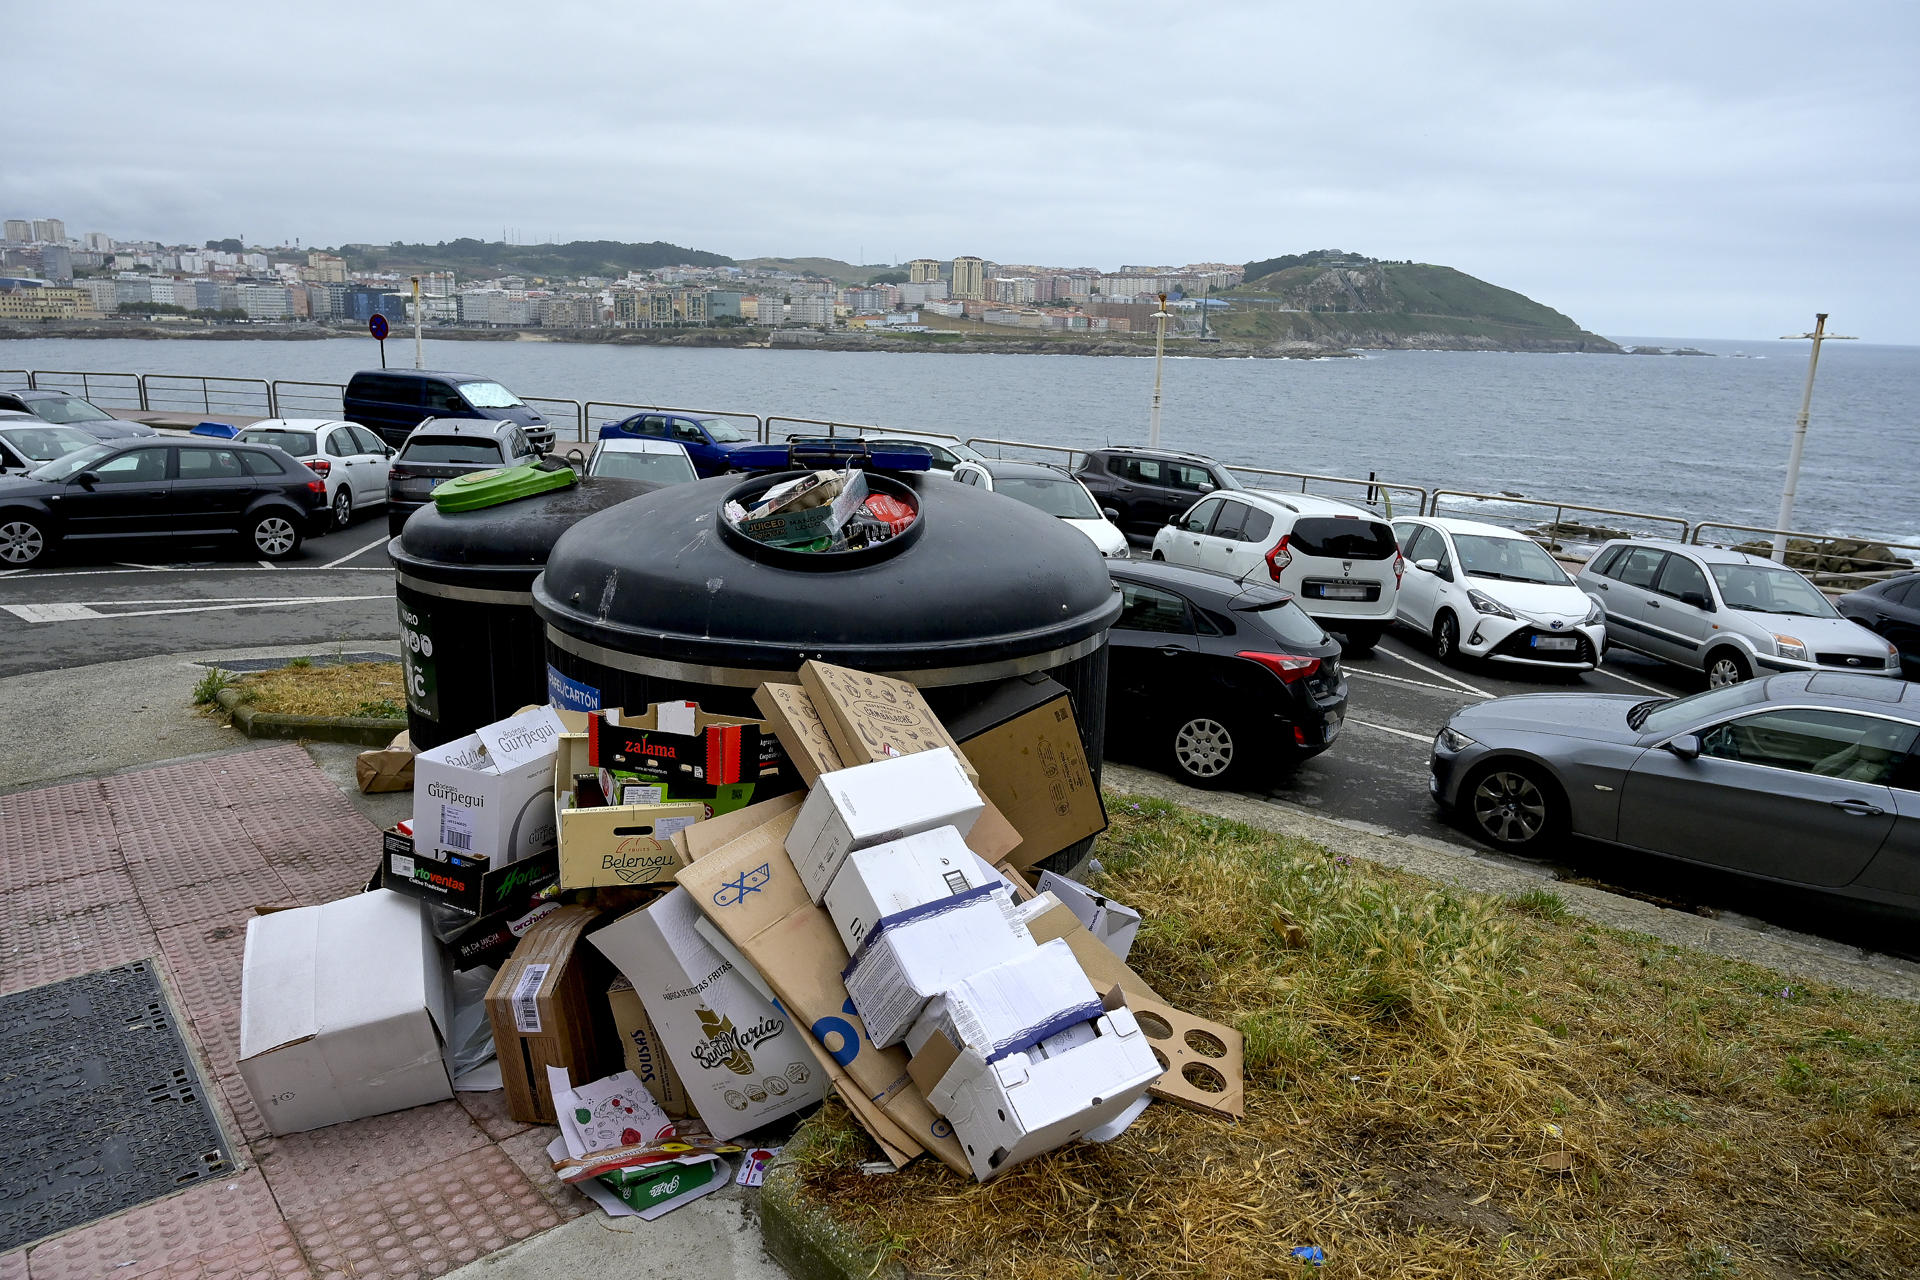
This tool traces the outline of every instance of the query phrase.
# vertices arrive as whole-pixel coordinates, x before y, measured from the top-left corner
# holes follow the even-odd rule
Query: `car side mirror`
[[[1216,487],[1212,484],[1207,482],[1203,482],[1198,485],[1198,491],[1203,494],[1214,492]]]
[[[1682,760],[1694,760],[1700,756],[1702,749],[1702,741],[1696,734],[1682,734],[1665,743],[1665,749]]]
[[[1118,523],[1120,515],[1117,509],[1112,507],[1100,507],[1102,516],[1110,522]]]
[[[1185,513],[1183,512],[1169,516],[1166,522],[1167,526],[1172,527],[1179,527],[1182,523]]]
[[[89,470],[80,472],[73,478],[73,482],[85,489],[91,491],[99,480],[97,474]]]
[[[1714,612],[1714,607],[1710,599],[1706,594],[1698,592],[1686,592],[1681,595],[1681,602],[1706,612]]]
[[[1429,557],[1414,561],[1414,567],[1428,573],[1438,574],[1440,570],[1440,563],[1437,559]]]

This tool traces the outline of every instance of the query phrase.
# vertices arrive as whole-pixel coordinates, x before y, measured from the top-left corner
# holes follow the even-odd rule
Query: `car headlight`
[[[1119,548],[1108,553],[1108,558],[1115,559],[1130,559],[1130,548],[1126,545],[1119,546]]]
[[[1590,607],[1581,625],[1591,625],[1603,623],[1605,618],[1604,611],[1599,601],[1590,598]]]
[[[1480,590],[1469,590],[1468,597],[1472,606],[1481,614],[1513,620],[1517,618],[1514,612]]]
[[[1437,733],[1435,740],[1435,749],[1450,753],[1457,753],[1477,744],[1475,740],[1447,725]]]
[[[1803,661],[1808,660],[1808,653],[1805,643],[1797,637],[1777,633],[1773,635],[1780,656],[1784,658]]]

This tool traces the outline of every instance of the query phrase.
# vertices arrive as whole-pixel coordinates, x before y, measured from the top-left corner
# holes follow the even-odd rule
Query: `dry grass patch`
[[[1571,918],[1550,893],[1513,901],[1460,893],[1264,832],[1153,802],[1120,799],[1101,849],[1103,889],[1146,916],[1131,961],[1166,997],[1196,1013],[1236,1025],[1247,1035],[1248,1118],[1238,1126],[1158,1103],[1117,1142],[1070,1147],[979,1187],[924,1159],[894,1176],[864,1177],[853,1167],[871,1152],[845,1111],[831,1105],[803,1176],[831,1213],[923,1274],[1018,1278],[1303,1275],[1292,1246],[1320,1245],[1329,1277],[1912,1277],[1920,1266],[1920,1010],[1898,1002],[1815,986]]]
[[[396,662],[365,662],[328,665],[292,665],[242,676],[230,682],[253,710],[264,713],[335,717],[405,718],[405,700],[401,665]]]

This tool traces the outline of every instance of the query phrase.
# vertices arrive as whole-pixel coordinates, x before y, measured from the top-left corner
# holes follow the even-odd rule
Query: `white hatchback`
[[[1325,629],[1339,633],[1346,648],[1360,653],[1372,649],[1394,617],[1404,567],[1391,528],[1369,510],[1318,495],[1236,489],[1207,496],[1155,533],[1151,558],[1228,575],[1241,581],[1270,581],[1297,597],[1300,608]]]
[[[297,459],[325,481],[328,502],[334,512],[335,525],[345,528],[355,510],[387,504],[390,462],[395,452],[366,427],[340,420],[318,419],[263,419],[241,430],[238,440],[274,446]]]
[[[1598,667],[1606,642],[1602,611],[1539,543],[1510,529],[1474,521],[1431,517],[1396,521],[1393,528],[1411,568],[1399,598],[1398,621],[1432,638],[1437,657],[1449,661],[1464,657],[1577,671]]]

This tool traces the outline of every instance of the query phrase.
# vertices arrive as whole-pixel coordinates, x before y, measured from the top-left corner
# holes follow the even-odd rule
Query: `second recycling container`
[[[467,734],[524,706],[548,701],[542,625],[531,608],[531,588],[559,537],[580,520],[659,487],[650,482],[591,476],[567,487],[466,511],[444,512],[429,504],[414,513],[388,548],[395,572],[410,737],[416,750],[426,750]]]
[[[891,540],[858,551],[814,552],[766,546],[747,537],[723,518],[724,503],[749,499],[778,477],[723,477],[674,486],[589,517],[562,534],[533,590],[535,609],[545,623],[551,688],[575,707],[642,706],[683,697],[726,714],[758,714],[751,697],[758,685],[814,659],[908,679],[920,687],[938,715],[957,716],[1006,678],[1043,671],[1068,689],[1089,763],[1098,779],[1105,729],[1107,634],[1121,608],[1104,563],[1088,538],[1061,520],[1009,499],[934,475],[873,474],[869,485],[916,505],[918,516]]]

